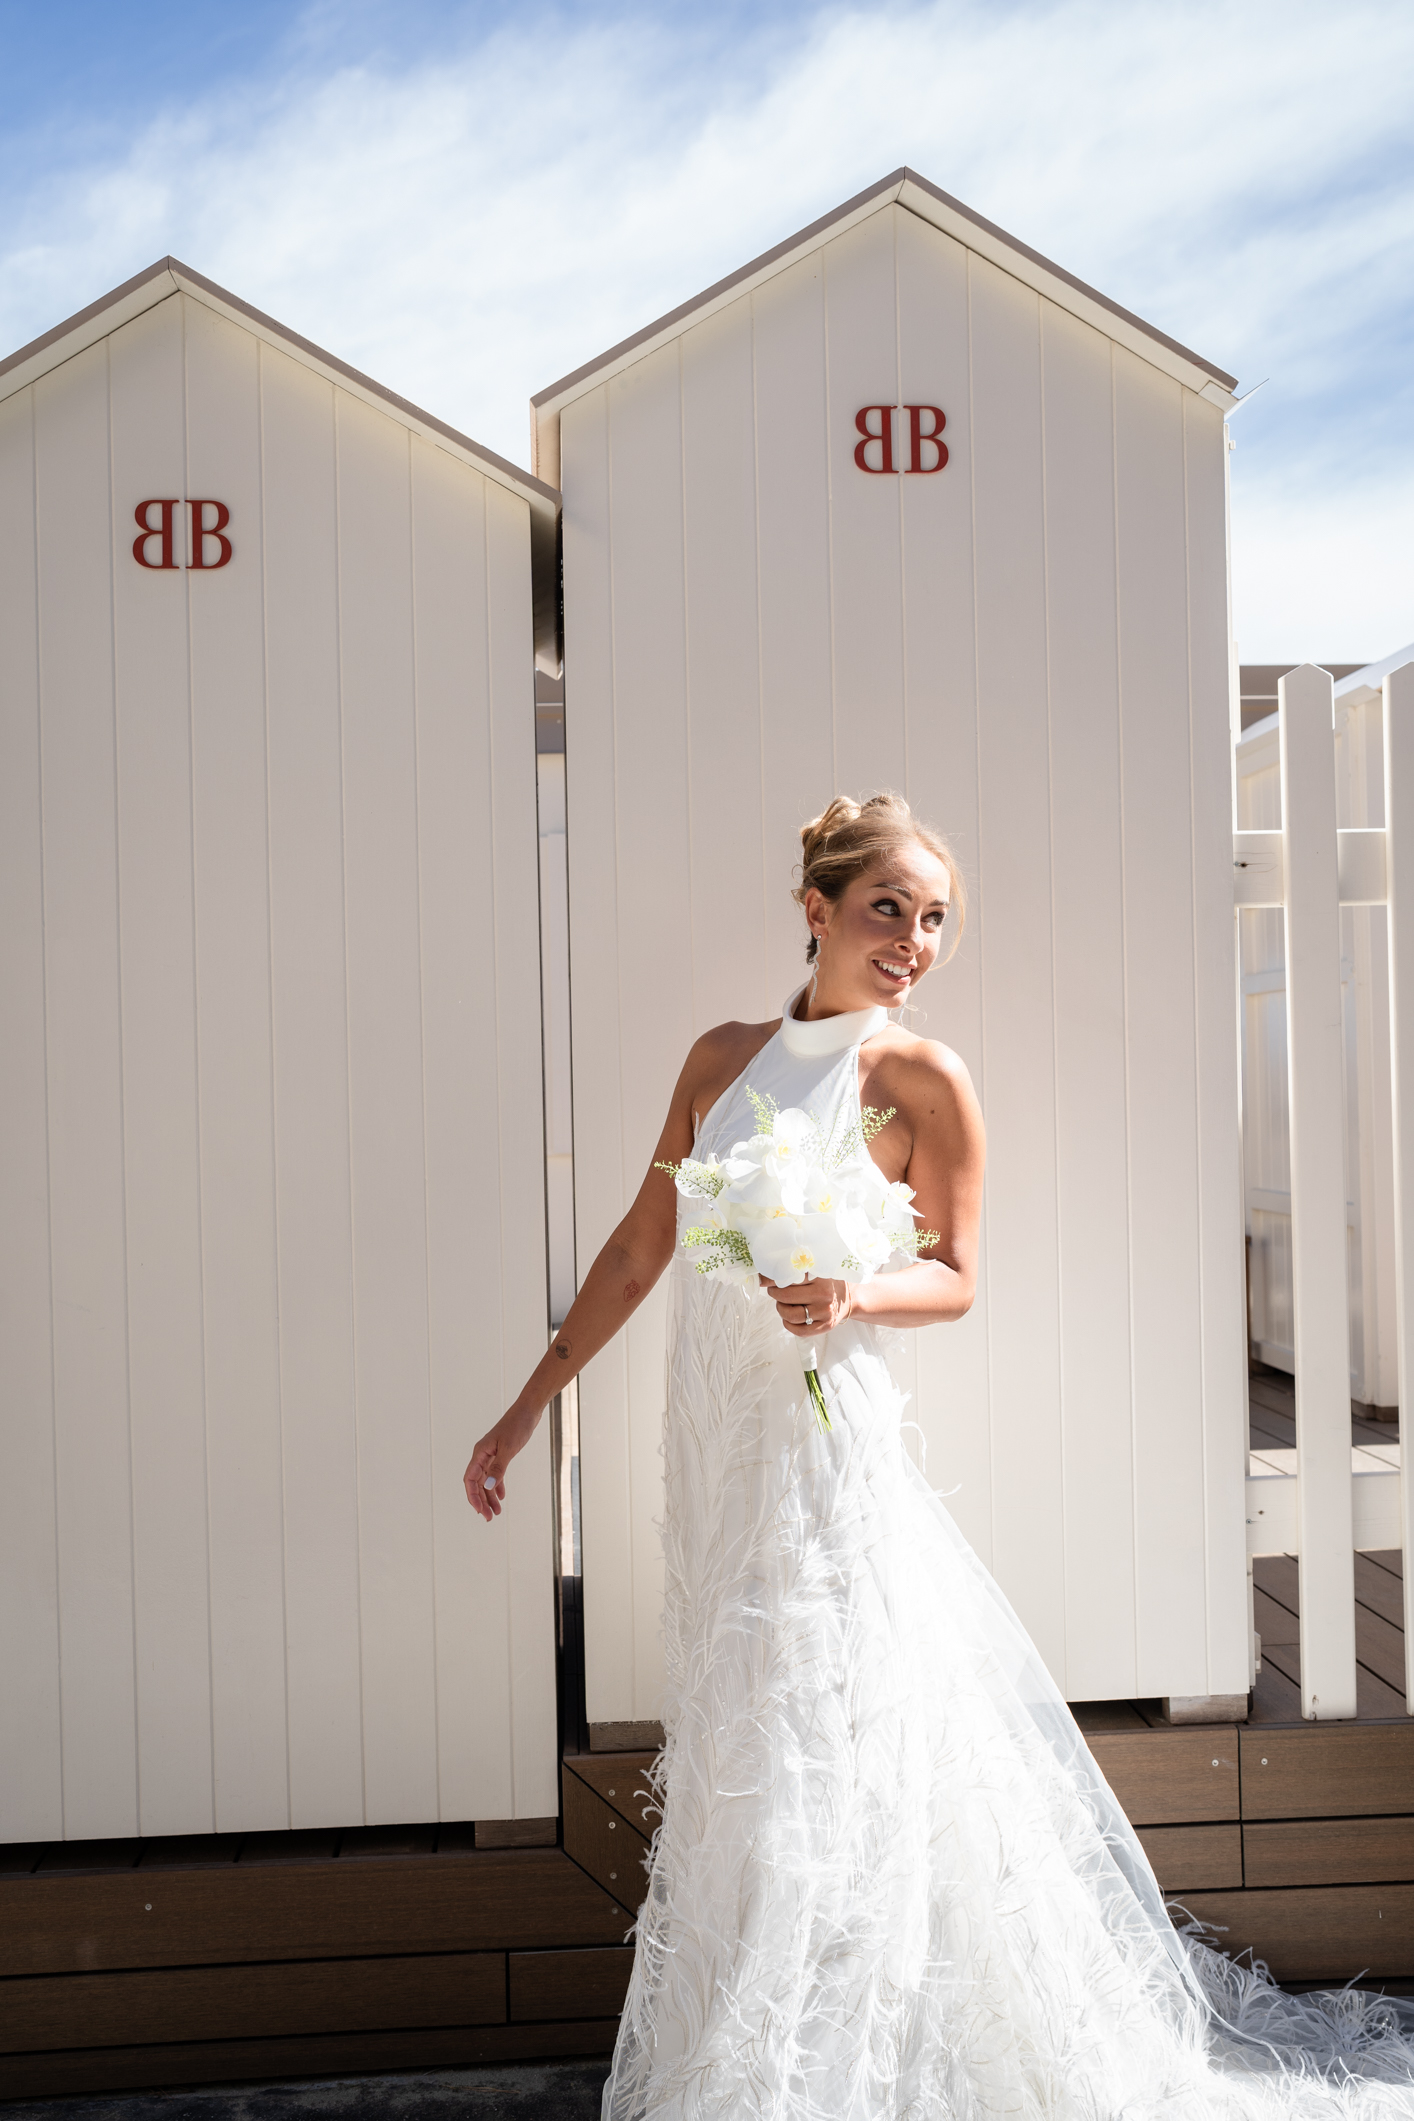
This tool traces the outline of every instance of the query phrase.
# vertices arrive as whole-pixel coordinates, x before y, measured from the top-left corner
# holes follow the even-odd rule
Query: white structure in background
[[[459,1484],[470,1442],[543,1350],[547,1321],[536,900],[532,546],[553,559],[556,495],[168,259],[0,366],[0,1023],[0,1228],[6,1457],[0,1488],[0,1841],[555,1813],[557,1765],[548,1437],[542,1428],[518,1472],[516,1508],[491,1532],[469,1514]]]
[[[1414,1478],[1397,1446],[1352,1450],[1349,1428],[1352,1368],[1350,1165],[1363,1136],[1380,1114],[1360,1110],[1360,1023],[1351,1037],[1349,911],[1385,909],[1385,1042],[1364,1041],[1367,1077],[1388,1069],[1389,1279],[1398,1376],[1407,1378],[1414,1330],[1414,1045],[1414,663],[1406,651],[1345,681],[1354,708],[1369,708],[1379,676],[1382,770],[1377,778],[1368,726],[1363,747],[1349,742],[1339,771],[1340,718],[1329,673],[1306,665],[1281,679],[1276,722],[1279,824],[1239,825],[1234,838],[1234,896],[1249,948],[1268,975],[1277,958],[1286,992],[1284,1072],[1265,1017],[1267,987],[1245,997],[1248,1094],[1258,1107],[1249,1130],[1269,1159],[1259,1177],[1279,1175],[1270,1153],[1281,1142],[1279,1076],[1284,1073],[1291,1364],[1295,1378],[1296,1451],[1255,1454],[1248,1481],[1248,1553],[1293,1552],[1300,1557],[1302,1707],[1307,1717],[1353,1717],[1357,1708],[1352,1555],[1357,1547],[1401,1546],[1405,1556],[1406,1702],[1414,1711],[1414,1589],[1407,1564],[1414,1547]],[[1252,809],[1262,806],[1261,763],[1236,760]],[[1366,814],[1359,824],[1340,825],[1341,783]],[[1277,912],[1281,928],[1251,924],[1253,909]],[[1270,1186],[1261,1190],[1259,1213],[1273,1215]],[[1366,983],[1376,986],[1374,959],[1366,952]]]
[[[1234,381],[904,170],[536,398],[536,468],[563,488],[567,754],[579,1259],[591,1258],[641,1182],[680,1062],[695,1035],[722,1018],[769,1018],[803,975],[801,920],[789,897],[799,824],[835,793],[896,785],[954,838],[973,887],[963,952],[925,988],[923,1023],[961,1051],[979,1086],[991,1136],[981,1292],[966,1322],[911,1337],[905,1364],[933,1480],[1008,1593],[1070,1697],[1202,1697],[1228,1713],[1249,1682],[1244,1582],[1245,1356],[1233,945],[1224,426]],[[665,1300],[661,1291],[581,1381],[582,1491],[589,1718],[619,1731],[660,1714],[660,1472]]]
[[[1399,1402],[1395,1307],[1387,921],[1385,906],[1343,904],[1340,917],[1344,1058],[1351,1394],[1357,1400],[1383,1409]],[[1288,1372],[1293,1366],[1285,958],[1281,910],[1248,906],[1239,914],[1242,997],[1244,1157],[1249,1257],[1251,1338],[1259,1358]],[[1381,682],[1387,673],[1414,658],[1414,644],[1334,684],[1337,823],[1341,829],[1384,826]],[[1278,715],[1251,724],[1237,744],[1237,829],[1281,830]]]

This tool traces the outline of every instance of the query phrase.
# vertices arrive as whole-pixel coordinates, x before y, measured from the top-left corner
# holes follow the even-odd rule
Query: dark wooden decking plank
[[[1398,1703],[1397,1713],[1405,1707],[1404,1681],[1405,1673],[1404,1636],[1402,1627],[1395,1626],[1385,1617],[1361,1603],[1356,1604],[1356,1646],[1358,1662],[1388,1687]]]
[[[1255,1626],[1262,1642],[1264,1656],[1268,1647],[1299,1643],[1299,1621],[1297,1616],[1264,1589],[1254,1585],[1253,1601]]]
[[[0,1982],[0,2052],[447,2026],[462,2027],[505,2022],[506,2012],[505,1956],[491,1952],[189,1968],[18,1979]]]
[[[1382,1722],[1405,1714],[1405,1699],[1402,1689],[1398,1691],[1358,1656],[1364,1634],[1357,1620],[1356,1718],[1346,1720],[1346,1728],[1358,1722]],[[1297,1645],[1273,1645],[1269,1651],[1264,1641],[1263,1652],[1264,1665],[1269,1662],[1286,1676],[1299,1693],[1301,1670],[1300,1650]]]
[[[433,1857],[135,1873],[70,1878],[40,1875],[0,1880],[0,1974],[74,1973],[142,1967],[399,1955],[409,1953],[619,1943],[631,1916],[559,1849]]]
[[[1242,1812],[1244,1820],[1305,1820],[1397,1815],[1409,1809],[1414,1792],[1414,1720],[1406,1718],[1395,1724],[1308,1723],[1291,1730],[1242,1729],[1239,1739],[1242,1769]]]
[[[1249,1888],[1396,1882],[1414,1882],[1414,1817],[1245,1823],[1243,1830],[1245,1880]]]
[[[1302,1724],[1300,1691],[1264,1651],[1262,1662],[1251,1697],[1247,1728]]]
[[[622,1896],[626,1907],[636,1910],[642,1902],[647,1882],[644,1861],[649,1846],[646,1836],[578,1776],[567,1772],[562,1785],[565,1853],[606,1891]]]
[[[460,2067],[538,2059],[607,2056],[618,2031],[617,2017],[566,2024],[530,2023],[473,2028],[405,2030],[42,2053],[0,2058],[0,2098],[10,2099],[197,2084],[239,2083],[293,2077],[327,2077],[413,2068]]]
[[[1234,1820],[1239,1817],[1237,1732],[1233,1725],[1173,1727],[1141,1732],[1096,1733],[1086,1741],[1130,1820],[1136,1825],[1152,1826]]]
[[[658,1824],[660,1812],[647,1781],[647,1773],[657,1756],[653,1752],[576,1755],[566,1757],[563,1763],[565,1773],[575,1775],[641,1833],[650,1836]]]
[[[1201,1889],[1240,1887],[1243,1883],[1242,1829],[1236,1822],[1206,1825],[1152,1827],[1139,1830],[1138,1836],[1164,1892],[1186,1892]]]
[[[1299,1574],[1298,1565],[1294,1557],[1285,1555],[1260,1556],[1253,1560],[1253,1580],[1256,1587],[1294,1616],[1299,1612]]]
[[[1192,1914],[1226,1932],[1216,1941],[1232,1957],[1250,1949],[1279,1980],[1345,1980],[1360,1974],[1403,1976],[1414,1973],[1414,1884],[1315,1887],[1191,1894],[1184,1901]]]
[[[1373,1557],[1357,1556],[1357,1601],[1355,1609],[1357,1661],[1357,1720],[1381,1720],[1405,1714],[1403,1634],[1400,1628],[1360,1598],[1362,1587],[1372,1595],[1383,1595],[1401,1612],[1402,1586]],[[1281,1611],[1294,1618],[1299,1609],[1299,1562],[1292,1556],[1259,1557],[1253,1564],[1254,1598],[1269,1601],[1260,1608],[1270,1621],[1271,1633],[1258,1621],[1264,1665],[1268,1660],[1299,1690],[1300,1678],[1299,1628],[1291,1629],[1280,1620]],[[1393,1587],[1391,1592],[1379,1593],[1381,1584]]]
[[[631,1945],[587,1950],[509,1954],[510,2022],[556,2021],[616,2016],[622,2009],[634,1955]]]
[[[1356,1596],[1358,1602],[1388,1622],[1403,1635],[1403,1595],[1402,1578],[1380,1564],[1375,1556],[1358,1553],[1354,1556]]]

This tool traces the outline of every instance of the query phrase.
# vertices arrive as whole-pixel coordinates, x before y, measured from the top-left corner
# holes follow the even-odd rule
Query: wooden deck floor
[[[1406,1721],[1402,1557],[1395,1551],[1355,1555],[1357,1678],[1357,1720],[1361,1723],[1386,1720]],[[1261,1665],[1248,1722],[1268,1726],[1301,1722],[1298,1602],[1299,1563],[1294,1557],[1272,1556],[1254,1561],[1255,1619],[1261,1642]]]
[[[1249,1379],[1249,1420],[1250,1448],[1269,1446],[1291,1448],[1296,1445],[1294,1380],[1287,1374],[1260,1363],[1253,1366]],[[1352,1404],[1351,1432],[1353,1444],[1388,1444],[1399,1440],[1400,1430],[1398,1420],[1377,1420],[1356,1404]]]

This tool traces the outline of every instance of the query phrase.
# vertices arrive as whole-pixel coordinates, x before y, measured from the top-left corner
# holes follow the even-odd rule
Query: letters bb
[[[179,499],[155,497],[137,503],[133,514],[140,534],[133,542],[133,556],[141,567],[160,571],[177,569],[180,564],[175,557],[175,519],[178,508],[184,505]],[[227,566],[233,555],[232,541],[224,534],[230,521],[230,509],[220,500],[190,498],[185,504],[191,511],[191,528],[186,565],[189,569],[207,571]],[[153,525],[150,512],[154,507],[160,511],[159,523]],[[213,540],[216,548],[215,557],[207,557]],[[148,555],[155,545],[159,556],[155,559]],[[207,511],[215,510],[214,520],[208,520]]]
[[[931,474],[941,471],[948,462],[948,448],[941,438],[947,421],[941,408],[927,404],[886,405],[876,404],[860,408],[855,417],[855,428],[862,438],[854,447],[854,461],[860,470],[872,474]],[[895,463],[895,412],[907,416],[908,463]],[[878,445],[879,461],[869,462],[870,445]],[[934,461],[925,461],[925,452],[931,452]],[[926,429],[923,424],[925,417],[932,423]],[[877,425],[870,424],[877,416]]]

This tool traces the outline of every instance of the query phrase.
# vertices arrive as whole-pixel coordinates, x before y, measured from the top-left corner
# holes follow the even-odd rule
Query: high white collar
[[[783,1006],[781,1036],[787,1051],[797,1057],[821,1057],[856,1046],[877,1033],[890,1021],[889,1012],[881,1006],[805,1021],[798,1019],[793,1012],[808,983],[804,983],[792,993]]]

